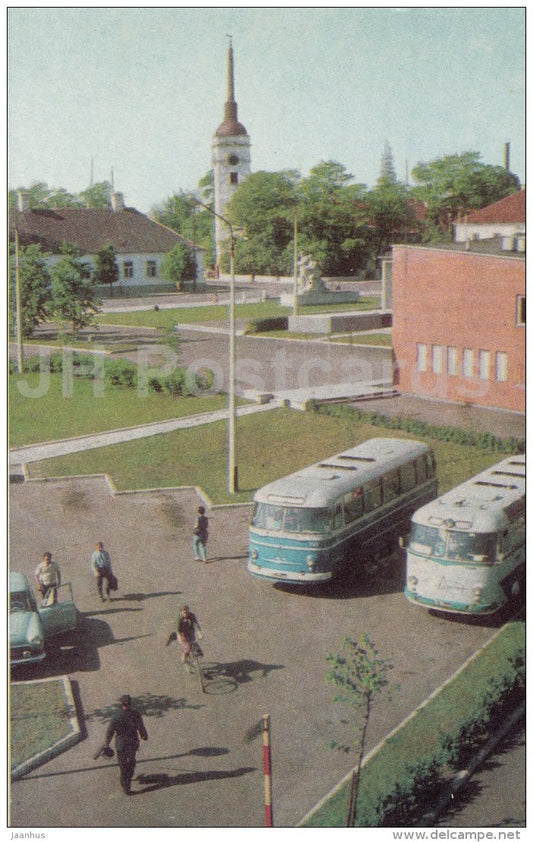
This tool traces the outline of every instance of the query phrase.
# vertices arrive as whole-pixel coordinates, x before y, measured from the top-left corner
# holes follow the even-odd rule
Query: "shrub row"
[[[338,418],[345,421],[369,423],[373,426],[407,432],[416,436],[427,437],[439,441],[447,442],[496,453],[525,453],[525,441],[512,437],[500,438],[489,432],[480,432],[456,427],[432,425],[418,419],[400,416],[387,416],[377,412],[368,412],[349,405],[329,404],[316,401],[309,401],[306,408],[310,411]]]
[[[525,654],[522,648],[514,656],[507,658],[500,671],[489,680],[487,688],[474,705],[468,716],[457,723],[453,731],[439,734],[439,746],[431,754],[405,766],[391,791],[379,795],[376,801],[376,827],[405,827],[415,825],[426,810],[434,807],[451,772],[464,768],[487,742],[509,713],[523,701],[525,693]]]
[[[253,334],[271,331],[284,330],[288,329],[288,316],[276,316],[272,317],[256,318],[249,321],[246,329],[246,333]]]
[[[105,359],[103,368],[104,382],[115,387],[135,388],[139,387],[138,369],[136,364],[127,360],[111,359]],[[167,394],[173,397],[186,396],[193,394],[187,381],[185,368],[178,368],[170,374],[161,376],[153,375],[149,378],[146,384],[149,391]],[[92,355],[73,353],[72,362],[73,373],[75,377],[94,379],[100,375],[99,370]],[[63,369],[64,356],[60,353],[50,355],[47,361],[51,373],[61,373]],[[41,360],[39,356],[31,356],[25,363],[25,373],[37,372],[41,370]],[[195,387],[201,390],[210,388],[210,372],[196,374]],[[16,365],[14,361],[9,360],[9,374],[16,374]]]

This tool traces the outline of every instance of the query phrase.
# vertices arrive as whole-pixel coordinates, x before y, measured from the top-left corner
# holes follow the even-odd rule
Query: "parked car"
[[[56,636],[77,629],[79,625],[79,614],[73,598],[72,586],[70,582],[61,585],[57,590],[57,601],[48,606],[38,605],[26,575],[18,572],[9,572],[9,620],[10,642],[10,666],[32,663],[39,663],[45,659],[47,646],[50,640]]]

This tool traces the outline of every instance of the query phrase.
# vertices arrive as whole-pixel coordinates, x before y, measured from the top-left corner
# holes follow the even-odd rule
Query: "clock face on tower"
[[[231,155],[230,155],[228,159],[228,163],[233,166],[238,164],[239,162],[239,158],[237,155],[233,154]]]

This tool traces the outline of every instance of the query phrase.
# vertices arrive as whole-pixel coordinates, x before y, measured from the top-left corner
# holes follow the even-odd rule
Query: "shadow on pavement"
[[[145,787],[141,790],[133,791],[131,795],[140,795],[160,789],[180,785],[238,777],[256,771],[256,767],[242,767],[232,771],[208,771],[186,772],[177,775],[171,776],[165,774],[145,775],[139,775],[136,780],[141,785],[146,783],[151,785]]]

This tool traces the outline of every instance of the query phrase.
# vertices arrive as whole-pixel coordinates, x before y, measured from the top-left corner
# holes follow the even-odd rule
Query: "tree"
[[[92,280],[96,283],[110,285],[111,290],[110,294],[113,298],[113,283],[117,282],[119,278],[119,271],[116,259],[116,251],[113,245],[110,243],[104,246],[96,255],[96,265]]]
[[[162,275],[164,279],[176,284],[179,289],[182,289],[184,280],[188,277],[191,277],[191,258],[190,251],[183,243],[176,243],[172,249],[165,255],[162,265]]]
[[[99,312],[100,301],[95,295],[91,286],[89,266],[80,260],[80,252],[78,248],[68,243],[63,243],[61,247],[62,258],[50,269],[53,312],[55,317],[66,323],[70,323],[71,328],[74,333],[91,322],[94,313]]]
[[[106,210],[111,207],[111,201],[112,187],[111,183],[107,181],[103,181],[91,185],[77,195],[84,207],[95,209]]]
[[[405,242],[414,232],[418,233],[419,225],[416,215],[416,205],[407,186],[398,182],[380,178],[375,189],[369,192],[367,199],[370,216],[370,223],[372,231],[372,240],[376,257],[386,252],[394,242]]]
[[[294,225],[294,214],[297,200],[296,189],[296,182],[299,176],[295,171],[273,172],[259,171],[249,175],[236,192],[232,198],[227,211],[230,222],[243,231],[244,239],[238,239],[236,247],[236,266],[239,272],[285,274],[292,270],[292,248]]]
[[[334,161],[322,162],[310,170],[310,176],[302,180],[298,188],[298,228],[299,250],[311,254],[325,274],[353,274],[366,265],[369,254],[368,213],[365,200],[365,187],[361,184],[351,184],[353,176],[345,171],[344,166]]]
[[[451,235],[453,222],[459,214],[487,206],[517,191],[520,187],[520,179],[503,167],[483,164],[480,160],[480,152],[467,151],[460,154],[449,155],[435,159],[427,163],[419,163],[412,171],[413,178],[417,184],[413,189],[413,195],[425,202],[431,222],[441,230]]]
[[[355,728],[357,740],[357,763],[352,773],[346,823],[346,827],[354,827],[357,813],[357,802],[362,762],[368,725],[373,707],[377,699],[389,686],[388,672],[393,668],[392,662],[380,656],[375,645],[366,632],[356,641],[350,638],[344,638],[341,653],[327,656],[327,660],[331,665],[326,675],[327,680],[339,687],[339,692],[333,700],[347,704],[356,712],[362,711],[362,718],[356,715]],[[344,744],[334,742],[330,746],[348,753],[350,747]]]
[[[27,246],[20,246],[19,251],[19,272],[21,307],[22,335],[26,338],[31,337],[36,327],[47,320],[51,314],[51,302],[52,298],[50,276],[46,261],[49,255],[41,251],[40,245],[34,244]],[[15,298],[14,293],[10,298],[10,318],[11,332],[14,332],[14,325],[15,315],[13,303]],[[12,277],[12,287],[15,283],[15,268],[13,264]]]
[[[397,180],[391,146],[387,140],[385,143],[384,150],[382,154],[380,168],[380,175],[377,183],[383,183],[392,184],[397,182]]]
[[[34,182],[28,187],[20,187],[8,191],[8,205],[10,209],[16,209],[18,204],[17,193],[20,190],[26,194],[28,207],[33,209],[45,207],[52,208],[77,207],[83,207],[82,203],[75,195],[70,193],[62,187],[58,188],[50,188],[46,182]]]

